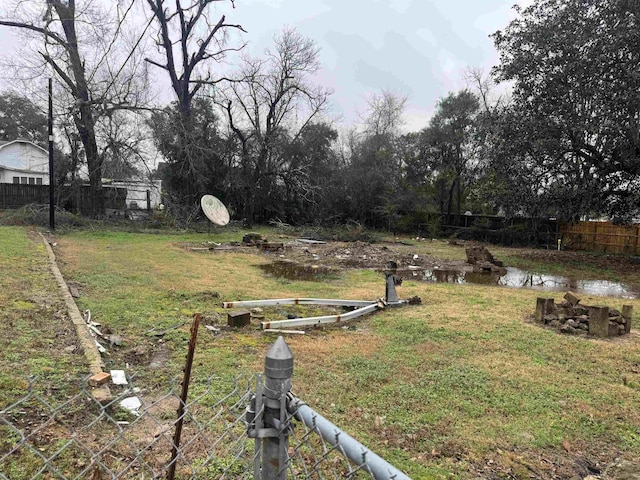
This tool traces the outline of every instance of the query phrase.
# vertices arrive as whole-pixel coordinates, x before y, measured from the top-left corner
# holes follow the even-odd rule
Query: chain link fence
[[[180,384],[177,380],[166,393],[140,390],[129,385],[115,395],[107,402],[100,403],[93,396],[87,382],[81,382],[76,390],[48,388],[36,381],[31,381],[25,393],[16,395],[15,400],[0,411],[0,479],[148,479],[171,478],[184,479],[212,479],[216,478],[265,480],[292,478],[298,479],[367,478],[403,480],[407,477],[317,413],[290,392],[293,358],[275,358],[267,354],[265,375],[230,378],[211,377],[205,382],[192,383],[189,401],[181,405]],[[177,411],[182,412],[183,428],[177,445],[174,435],[178,421]],[[280,338],[273,346],[286,344]]]

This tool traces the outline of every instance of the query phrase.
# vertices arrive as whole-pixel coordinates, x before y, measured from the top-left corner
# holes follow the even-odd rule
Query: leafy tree
[[[0,140],[8,141],[18,139],[23,139],[42,144],[47,142],[48,137],[47,122],[47,117],[35,104],[25,97],[12,93],[5,93],[0,95]]]
[[[466,190],[475,178],[475,173],[478,160],[473,139],[474,122],[479,109],[479,102],[477,97],[468,90],[463,90],[456,93],[452,93],[438,102],[435,113],[428,126],[423,132],[423,140],[425,144],[424,156],[429,168],[435,188],[435,192],[440,213],[445,214],[455,213],[460,216],[462,209],[463,196]]]
[[[348,201],[346,215],[351,219],[375,226],[378,218],[385,217],[387,226],[398,209],[397,197],[402,171],[402,159],[398,151],[398,139],[406,102],[405,97],[390,91],[383,90],[372,95],[367,100],[368,107],[362,122],[362,130],[350,132],[347,143],[348,155],[346,193]]]
[[[285,163],[285,168],[280,177],[284,192],[281,198],[283,203],[282,207],[287,221],[298,223],[318,223],[333,220],[341,208],[336,208],[341,197],[340,184],[340,177],[343,173],[340,163],[333,146],[338,136],[337,132],[329,125],[324,123],[308,124],[294,141],[288,143],[283,153],[283,157],[289,159]]]
[[[626,0],[538,0],[531,6],[519,12],[520,16],[505,29],[494,34],[495,44],[501,56],[501,63],[496,70],[499,79],[513,82],[513,106],[505,112],[506,117],[500,124],[499,154],[493,160],[500,163],[500,168],[522,178],[538,178],[532,194],[545,197],[557,206],[556,215],[562,218],[576,218],[583,215],[607,213],[615,217],[627,218],[638,211],[640,182],[640,3]]]
[[[183,196],[195,191],[195,195],[209,193],[225,200],[227,195],[228,166],[223,157],[224,152],[229,150],[219,132],[218,119],[214,111],[212,102],[205,98],[199,97],[191,101],[189,126],[185,126],[183,114],[177,102],[159,112],[153,113],[148,123],[152,130],[156,146],[167,162],[162,174],[163,184],[177,204],[188,205],[189,201],[185,202]],[[189,161],[184,161],[184,155],[188,155]]]

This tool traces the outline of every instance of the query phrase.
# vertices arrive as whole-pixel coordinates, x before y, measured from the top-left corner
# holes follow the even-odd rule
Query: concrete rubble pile
[[[631,322],[633,310],[632,305],[623,305],[621,311],[605,306],[590,306],[581,304],[581,299],[572,292],[567,292],[562,301],[558,304],[551,298],[537,298],[535,316],[535,322],[555,328],[565,334],[577,334],[581,333],[600,338],[613,337],[629,334],[631,329]]]
[[[465,248],[467,259],[467,263],[473,266],[473,272],[491,272],[498,273],[502,275],[506,273],[506,270],[502,262],[495,259],[491,253],[483,246],[473,246]]]

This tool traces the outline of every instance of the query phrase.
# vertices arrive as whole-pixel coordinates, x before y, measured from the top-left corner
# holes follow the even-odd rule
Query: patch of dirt
[[[252,254],[260,254],[283,261],[291,261],[306,265],[316,264],[336,269],[385,269],[391,260],[395,261],[400,269],[405,269],[411,267],[457,269],[463,269],[469,266],[463,261],[443,260],[428,254],[416,255],[411,246],[401,242],[395,243],[387,242],[374,244],[360,241],[352,242],[345,242],[333,241],[322,244],[307,244],[294,242],[283,243],[283,248],[276,251],[267,253],[263,249],[236,243],[231,243],[211,246],[207,244],[177,244],[178,247],[197,252],[234,252]]]
[[[576,448],[565,442],[563,451],[558,449],[534,450],[522,448],[504,449],[498,449],[474,464],[473,469],[479,477],[490,479],[517,478],[556,479],[582,479],[587,478],[596,479],[605,478],[615,480],[636,480],[640,477],[629,476],[630,473],[640,474],[640,465],[622,458],[622,453],[613,449],[605,449],[596,452],[593,448],[588,449]]]

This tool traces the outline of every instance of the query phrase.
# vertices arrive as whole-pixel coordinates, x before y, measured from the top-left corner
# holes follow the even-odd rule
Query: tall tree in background
[[[181,188],[173,192],[178,196],[177,201],[184,204],[193,204],[199,196],[207,192],[200,190],[208,182],[201,176],[211,169],[203,168],[203,162],[208,161],[203,156],[204,151],[198,143],[202,136],[202,125],[198,125],[198,115],[202,115],[202,105],[199,105],[195,116],[193,106],[199,93],[207,85],[214,85],[226,79],[215,75],[212,69],[212,65],[223,60],[228,52],[241,49],[242,45],[238,47],[228,46],[227,41],[231,31],[243,31],[240,25],[227,23],[224,15],[217,17],[212,8],[218,3],[227,3],[227,0],[146,0],[157,28],[156,45],[159,53],[159,57],[148,57],[147,62],[165,71],[170,79],[172,88],[176,96],[176,102],[172,108],[166,111],[170,116],[176,136],[172,141],[170,149],[164,148],[167,144],[161,132],[160,146],[172,166],[172,173],[180,179],[172,186]],[[161,120],[156,117],[154,124],[159,125]],[[215,22],[210,19],[215,17],[219,18]],[[207,123],[212,119],[206,117]],[[221,175],[222,171],[213,174]],[[233,0],[228,1],[233,6]]]
[[[377,218],[384,217],[391,218],[398,208],[396,200],[402,169],[402,159],[398,152],[397,144],[406,103],[406,97],[388,90],[382,90],[371,95],[367,100],[367,110],[362,120],[362,131],[352,133],[349,151],[348,182],[347,187],[349,198],[349,216],[354,220],[361,221],[374,226]]]
[[[236,76],[241,80],[229,83],[217,101],[226,114],[228,125],[238,147],[237,162],[239,173],[237,186],[240,190],[235,197],[248,223],[267,220],[280,213],[271,209],[272,200],[280,194],[278,187],[279,182],[292,183],[283,175],[296,175],[296,169],[291,168],[290,159],[283,154],[287,145],[298,140],[305,131],[319,116],[326,105],[330,91],[314,84],[309,79],[319,68],[319,51],[313,40],[303,36],[293,28],[287,28],[274,38],[274,47],[266,52],[266,58],[244,57],[240,70]]]
[[[191,102],[191,129],[185,132],[182,113],[176,102],[162,111],[153,113],[149,121],[158,150],[168,161],[162,172],[161,178],[167,190],[173,192],[207,192],[222,198],[228,195],[227,185],[229,172],[228,163],[223,156],[229,149],[219,131],[219,120],[209,99],[197,97]],[[180,161],[186,150],[189,156],[190,176],[183,171],[184,164]]]
[[[478,161],[473,140],[473,132],[474,122],[479,109],[479,102],[477,97],[468,90],[463,90],[456,93],[452,93],[438,102],[435,113],[423,133],[423,140],[426,146],[426,160],[431,166],[431,171],[435,178],[437,196],[441,214],[461,214],[463,198],[465,191],[475,177],[475,168]]]
[[[116,60],[123,54],[115,45],[119,45],[124,31],[123,22],[133,5],[121,16],[120,8],[116,8],[116,17],[100,9],[94,2],[70,0],[38,0],[31,2],[15,2],[14,8],[4,10],[11,12],[11,18],[0,18],[0,26],[17,28],[28,36],[32,42],[38,42],[37,51],[40,58],[52,68],[63,89],[70,99],[69,111],[81,142],[88,169],[92,202],[91,209],[94,215],[104,214],[104,201],[102,189],[102,175],[103,159],[99,152],[96,130],[100,117],[109,115],[119,109],[133,108],[140,102],[147,74],[135,61],[135,44],[125,59]],[[44,71],[40,63],[40,75]]]
[[[495,43],[501,57],[501,63],[496,70],[499,79],[514,82],[513,104],[508,113],[510,120],[504,127],[499,145],[521,145],[504,156],[496,156],[495,161],[502,162],[502,170],[512,170],[517,164],[522,174],[537,175],[543,188],[533,194],[546,195],[559,206],[557,217],[569,219],[591,214],[606,213],[619,218],[627,218],[637,212],[640,198],[640,32],[640,3],[626,0],[538,0],[531,6],[519,12],[520,16],[505,29],[494,34]]]

